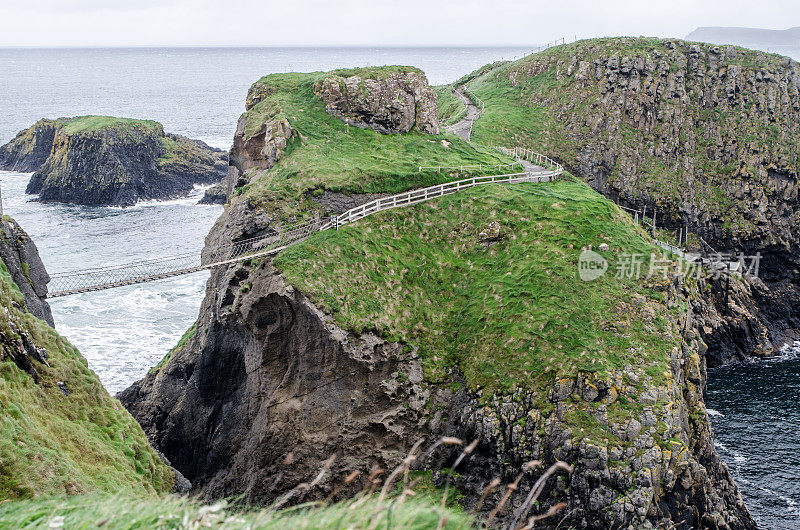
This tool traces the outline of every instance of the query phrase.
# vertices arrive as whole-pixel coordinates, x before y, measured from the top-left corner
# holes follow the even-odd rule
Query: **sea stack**
[[[200,141],[164,132],[163,126],[155,121],[99,116],[83,116],[74,118],[44,119],[22,131],[10,142],[0,148],[0,170],[35,171],[25,192],[38,195],[41,202],[60,202],[87,205],[132,206],[139,200],[172,198],[188,194],[195,184],[212,184],[222,179],[227,171],[227,155],[222,151],[211,147]]]

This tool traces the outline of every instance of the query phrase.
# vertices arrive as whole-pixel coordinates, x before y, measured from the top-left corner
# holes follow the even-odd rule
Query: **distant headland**
[[[736,27],[699,27],[687,35],[686,40],[725,44],[731,44],[757,48],[765,46],[800,46],[800,26],[782,30]]]

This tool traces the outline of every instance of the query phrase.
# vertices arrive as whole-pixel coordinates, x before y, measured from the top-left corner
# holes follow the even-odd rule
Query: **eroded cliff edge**
[[[36,317],[46,322],[53,328],[54,324],[51,308],[46,300],[47,294],[47,286],[50,278],[42,262],[35,244],[25,231],[10,217],[6,216],[0,222],[0,258],[11,278],[23,295],[26,309]]]
[[[0,461],[0,500],[93,492],[112,494],[148,495],[169,492],[175,487],[177,475],[150,446],[140,427],[118,402],[110,397],[79,352],[53,329],[52,315],[45,299],[48,277],[39,257],[34,243],[14,220],[6,215],[0,226],[0,361],[0,442],[3,451]]]
[[[477,449],[454,481],[472,507],[492,477],[511,484],[529,460],[565,460],[575,466],[574,473],[549,482],[541,508],[565,501],[565,524],[589,528],[644,528],[662,525],[735,529],[755,527],[727,469],[715,452],[703,400],[705,344],[695,331],[692,304],[704,287],[671,276],[643,284],[622,283],[611,277],[589,286],[575,279],[580,246],[606,243],[610,261],[628,251],[650,251],[646,235],[612,204],[577,182],[567,181],[544,187],[534,185],[465,192],[418,207],[394,210],[339,231],[321,234],[287,251],[277,261],[255,260],[213,270],[194,333],[162,366],[119,396],[154,443],[195,484],[197,493],[212,499],[242,493],[248,501],[266,503],[317,474],[330,455],[338,455],[330,473],[310,495],[317,499],[359,491],[362,481],[343,487],[342,478],[352,470],[393,469],[418,439],[432,441],[443,435],[479,440]],[[319,199],[345,189],[350,204],[365,200],[364,191],[386,191],[397,176],[365,190],[360,168],[377,153],[359,143],[364,160],[344,157],[352,182],[342,185],[339,171],[320,175],[317,166],[297,165],[307,153],[320,151],[311,130],[285,106],[255,124],[251,107],[239,129],[262,130],[261,124],[287,122],[279,128],[267,125],[255,154],[235,143],[231,164],[250,165],[206,242],[209,253],[225,242],[271,232],[288,214],[334,213],[344,205]],[[450,156],[455,138],[421,138],[432,156]],[[278,102],[288,76],[270,77],[262,105]],[[444,450],[424,464],[435,474],[452,464],[458,450]],[[489,245],[479,237],[489,219],[497,221],[501,236]],[[511,506],[518,506],[538,475],[525,473]],[[383,136],[364,130],[383,149],[408,140],[399,135]],[[303,112],[325,109],[319,99],[304,100]],[[403,169],[411,187],[417,162]],[[315,122],[340,127],[317,113]],[[597,342],[580,345],[586,332]],[[287,177],[295,194],[287,201]],[[486,505],[494,506],[501,490]]]

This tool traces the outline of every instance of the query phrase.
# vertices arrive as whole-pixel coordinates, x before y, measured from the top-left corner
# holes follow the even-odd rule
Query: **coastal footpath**
[[[694,304],[706,294],[707,284],[675,275],[679,262],[671,261],[669,271],[646,280],[607,275],[585,283],[576,276],[581,249],[597,249],[614,271],[628,255],[657,252],[651,238],[616,205],[569,174],[561,182],[475,188],[409,208],[390,210],[334,231],[318,233],[269,260],[251,260],[213,270],[197,322],[158,368],[118,396],[155,444],[207,500],[242,494],[247,501],[266,505],[319,475],[305,498],[347,497],[367,487],[371,469],[395,469],[419,440],[431,443],[445,435],[476,443],[456,474],[446,472],[462,449],[445,447],[416,465],[436,485],[452,480],[465,507],[487,512],[511,494],[499,518],[509,523],[545,467],[559,460],[572,464],[572,473],[559,473],[546,483],[537,510],[559,513],[547,524],[594,528],[651,528],[662,526],[755,529],[730,473],[715,451],[703,398],[707,346],[697,332]],[[426,117],[438,115],[436,97],[420,83],[424,74],[408,67],[383,67],[310,74],[273,74],[251,86],[231,153],[226,209],[205,241],[209,253],[221,243],[272,233],[277,225],[337,213],[385,194],[462,178],[507,162],[497,152],[443,133]],[[545,127],[538,135],[505,137],[500,145],[537,145],[551,132]],[[388,98],[394,111],[370,112]],[[485,490],[492,479],[514,487]],[[341,481],[357,470],[361,479]]]
[[[88,205],[132,206],[139,200],[172,198],[188,194],[196,184],[212,184],[220,181],[227,172],[227,157],[223,151],[212,148],[200,141],[164,132],[159,122],[100,116],[82,116],[73,118],[42,119],[29,128],[19,132],[13,140],[0,148],[0,169],[34,173],[26,189],[26,193],[37,194],[41,202],[61,202]]]

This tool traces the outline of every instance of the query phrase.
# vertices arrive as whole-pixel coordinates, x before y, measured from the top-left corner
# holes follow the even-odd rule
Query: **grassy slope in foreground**
[[[328,114],[321,99],[314,94],[314,83],[337,72],[328,73],[297,73],[268,75],[254,84],[251,93],[257,92],[269,94],[247,112],[246,137],[252,137],[265,122],[286,119],[294,131],[283,158],[269,171],[254,169],[248,175],[250,183],[237,191],[252,201],[270,209],[279,208],[291,215],[308,207],[303,201],[309,193],[320,193],[325,190],[353,193],[401,192],[410,189],[438,184],[466,176],[446,171],[419,171],[419,166],[452,166],[507,163],[514,161],[493,150],[474,146],[450,134],[429,135],[415,130],[405,134],[382,135],[372,130],[348,126],[340,119]],[[383,67],[378,69],[358,69],[362,77],[387,75],[388,71],[403,67]],[[497,168],[482,173],[496,174]],[[481,174],[474,170],[470,174]]]
[[[18,309],[25,302],[3,265],[0,274],[0,303],[8,315],[0,319],[0,331],[4,345],[19,339],[5,322],[11,318],[34,339],[36,344],[47,349],[49,367],[33,361],[39,374],[38,384],[10,360],[4,358],[0,364],[0,500],[59,493],[110,492],[145,494],[170,491],[174,482],[173,472],[156,455],[138,424],[116,400],[110,397],[79,352],[47,324]],[[66,397],[59,387],[58,382],[65,383],[70,392]]]
[[[444,530],[476,529],[473,518],[459,511],[448,509],[442,510],[437,503],[427,499],[406,498],[402,504],[392,497],[379,506],[376,498],[345,501],[328,506],[304,505],[278,511],[245,511],[227,508],[224,501],[208,507],[184,498],[140,499],[87,495],[68,498],[56,497],[0,504],[0,521],[15,529],[46,528],[51,521],[63,522],[63,528],[102,528],[112,530],[127,530],[147,528],[177,529],[211,527],[232,530],[268,529],[282,530],[286,528],[324,530],[339,528],[362,530],[377,528],[391,528],[399,530],[426,530],[436,528],[442,520]]]
[[[385,337],[419,348],[427,382],[450,382],[451,367],[460,369],[471,389],[483,388],[484,396],[517,388],[539,392],[542,401],[556,378],[574,376],[579,369],[596,372],[599,377],[630,365],[642,370],[651,383],[664,384],[670,350],[681,343],[668,323],[668,312],[678,313],[680,308],[666,309],[662,283],[656,280],[646,282],[616,279],[616,266],[626,253],[654,253],[646,234],[612,203],[576,180],[555,183],[483,186],[412,207],[382,212],[337,231],[322,232],[276,256],[274,263],[288,279],[333,316],[338,324],[357,333],[373,329]],[[590,284],[579,279],[577,262],[582,246],[608,244],[609,275]],[[477,236],[491,220],[500,223],[502,240],[485,250]],[[620,400],[609,407],[609,415],[625,411],[626,403]],[[639,293],[640,304],[628,302]]]
[[[770,153],[770,159],[787,164],[786,169],[796,174],[800,159],[797,125],[786,122],[776,125],[765,120],[763,106],[754,102],[771,96],[754,92],[745,82],[744,93],[731,104],[724,93],[711,93],[720,99],[713,106],[706,103],[708,81],[698,81],[685,72],[689,44],[678,50],[676,59],[670,56],[673,41],[650,38],[611,38],[585,40],[552,48],[491,69],[485,67],[466,77],[469,88],[485,102],[485,113],[473,126],[472,140],[483,144],[508,143],[526,145],[557,158],[569,167],[582,167],[582,150],[591,143],[597,151],[608,149],[617,153],[618,161],[610,170],[609,181],[620,179],[634,180],[637,189],[652,195],[666,208],[683,202],[681,196],[690,193],[693,202],[712,214],[726,220],[726,229],[735,232],[747,232],[753,228],[727,190],[730,179],[745,179],[755,186],[768,186],[754,154]],[[603,103],[605,81],[582,84],[578,78],[578,66],[570,67],[574,57],[593,66],[596,60],[603,68],[608,58],[644,59],[656,65],[655,77],[673,75],[682,68],[686,78],[686,97],[681,99],[660,93],[652,102],[645,88],[627,92],[633,110]],[[788,59],[780,56],[731,46],[719,68],[721,72],[729,65],[739,69],[738,78],[744,80],[749,73],[760,77],[764,68],[778,70]],[[652,131],[634,122],[643,106],[656,118],[645,121]],[[739,147],[731,154],[719,151],[722,144]],[[623,175],[620,166],[634,163],[634,169]],[[685,122],[675,122],[675,116],[685,116]],[[714,47],[700,44],[701,49]],[[679,88],[683,80],[675,80]]]

